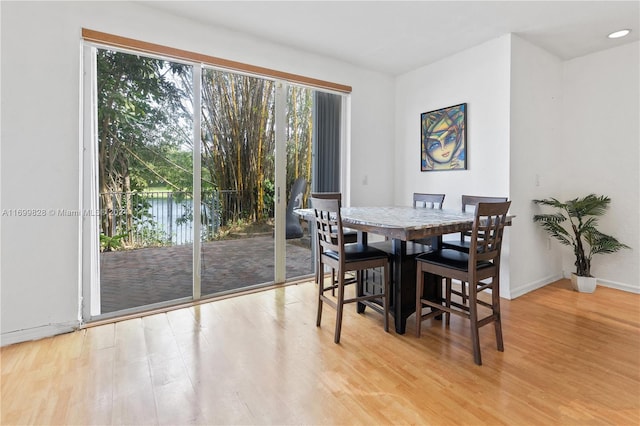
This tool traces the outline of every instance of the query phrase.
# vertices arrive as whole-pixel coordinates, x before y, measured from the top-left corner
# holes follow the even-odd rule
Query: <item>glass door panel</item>
[[[202,74],[201,105],[202,135],[201,168],[201,215],[202,221],[201,244],[201,287],[203,296],[235,291],[249,287],[272,283],[274,279],[274,219],[275,141],[274,123],[275,109],[275,86],[273,81],[204,67]]]
[[[292,209],[308,207],[308,199],[312,182],[313,100],[313,90],[296,86],[289,86],[287,92],[287,121],[286,132],[287,148],[286,171],[287,193],[286,258],[286,278],[289,280],[313,274],[314,266],[312,257],[311,242],[308,223],[300,219],[293,213]]]
[[[190,94],[192,67],[182,64],[109,50],[97,49],[98,175],[100,218],[99,222],[100,242],[100,315],[123,311],[192,297],[192,230],[193,225],[192,184],[192,119]]]

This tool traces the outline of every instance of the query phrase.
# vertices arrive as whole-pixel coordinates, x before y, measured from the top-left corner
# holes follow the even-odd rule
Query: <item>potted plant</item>
[[[556,212],[548,214],[535,214],[533,220],[540,225],[563,245],[571,245],[574,249],[576,272],[572,274],[572,284],[574,289],[585,292],[593,292],[596,287],[596,280],[590,273],[592,255],[599,254],[613,253],[629,246],[620,242],[615,238],[601,232],[597,229],[598,217],[603,216],[611,201],[609,197],[591,194],[584,197],[562,202],[554,198],[540,199],[533,200],[535,204],[549,206],[555,208]]]

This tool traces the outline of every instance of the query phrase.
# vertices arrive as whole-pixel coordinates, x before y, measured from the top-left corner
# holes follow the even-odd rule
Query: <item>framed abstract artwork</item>
[[[466,121],[467,103],[452,106],[421,114],[421,171],[462,170],[467,170],[467,155]]]

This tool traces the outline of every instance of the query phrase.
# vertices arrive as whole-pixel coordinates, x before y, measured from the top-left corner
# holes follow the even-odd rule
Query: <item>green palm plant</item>
[[[576,276],[590,277],[591,260],[593,255],[598,254],[614,253],[628,246],[620,242],[612,236],[602,233],[597,229],[598,217],[603,216],[611,201],[609,197],[591,194],[584,197],[562,202],[554,198],[532,200],[535,204],[555,207],[558,211],[548,214],[535,214],[533,220],[544,228],[550,235],[558,240],[563,245],[573,246],[575,256]]]

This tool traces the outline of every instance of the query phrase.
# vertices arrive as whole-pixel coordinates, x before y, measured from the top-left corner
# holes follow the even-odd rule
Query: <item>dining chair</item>
[[[414,193],[413,194],[413,208],[421,208],[442,209],[445,197],[445,194]],[[423,247],[420,251],[425,252],[430,251],[432,246],[432,239],[430,238],[415,240],[415,243],[424,245],[429,247]]]
[[[343,234],[345,238],[345,243],[353,243],[357,242],[357,231],[353,229],[347,228],[343,228]],[[316,198],[335,199],[333,198],[340,197],[341,203],[342,203],[341,197],[341,193],[337,192],[315,192],[314,194]]]
[[[413,207],[416,208],[420,207],[427,208],[437,208],[442,209],[445,196],[445,194],[414,193],[413,194]]]
[[[471,231],[467,231],[459,233],[459,239],[455,240],[442,240],[442,247],[445,248],[460,251],[468,254],[470,246]],[[462,211],[466,212],[468,207],[475,207],[479,202],[490,203],[506,202],[508,197],[495,197],[466,195],[462,195],[461,198]],[[458,294],[465,302],[466,294],[465,283],[462,283],[460,293],[454,290],[454,294]]]
[[[470,322],[474,360],[477,365],[482,365],[479,338],[479,328],[490,323],[494,324],[498,351],[504,351],[501,323],[499,286],[501,249],[507,214],[511,201],[497,203],[477,203],[471,234],[470,248],[468,253],[444,248],[418,256],[416,260],[416,336],[420,337],[422,320],[436,316],[445,315],[446,325],[450,325],[450,315],[455,314],[467,318]],[[424,298],[425,273],[438,277],[435,285],[441,286],[443,279],[445,284],[444,299]],[[460,301],[452,299],[452,279],[469,284],[467,297]],[[491,290],[491,301],[487,302],[478,296],[486,290]],[[480,318],[479,307],[490,309],[490,313]],[[431,307],[430,313],[423,313],[423,307]]]
[[[346,244],[340,210],[341,204],[341,197],[339,193],[327,194],[321,194],[313,193],[310,198],[314,216],[314,226],[316,234],[318,257],[318,270],[323,271],[326,264],[336,272],[337,277],[326,288],[324,274],[320,274],[318,288],[317,327],[321,325],[322,312],[324,302],[336,310],[336,321],[334,337],[334,342],[339,344],[340,338],[344,304],[357,302],[370,307],[384,316],[384,330],[388,332],[389,322],[389,290],[390,282],[388,254],[375,248],[361,244]],[[365,294],[363,290],[363,270],[380,267],[384,269],[384,282],[380,292],[370,293]],[[347,298],[345,294],[345,286],[352,281],[345,280],[345,273],[351,271],[356,272],[356,288],[353,297]],[[326,291],[337,289],[337,297],[329,296]]]
[[[468,207],[475,207],[479,202],[488,203],[493,203],[506,202],[508,198],[506,197],[489,197],[485,196],[461,195],[462,211],[466,212]],[[467,253],[469,252],[471,231],[467,231],[465,232],[461,232],[458,240],[444,240],[441,247],[461,251]]]
[[[345,244],[357,243],[357,231],[352,229],[347,228],[343,228],[343,235]],[[337,192],[316,192],[314,194],[316,198],[332,199],[339,198],[341,199],[341,193]],[[316,264],[315,279],[316,283],[319,283],[320,278],[324,276],[324,270],[321,271],[319,267],[319,250],[316,250]],[[336,276],[335,269],[332,269],[332,280],[335,284],[336,280]],[[346,284],[351,284],[354,278],[349,278]],[[331,291],[333,296],[335,296],[335,287]]]

